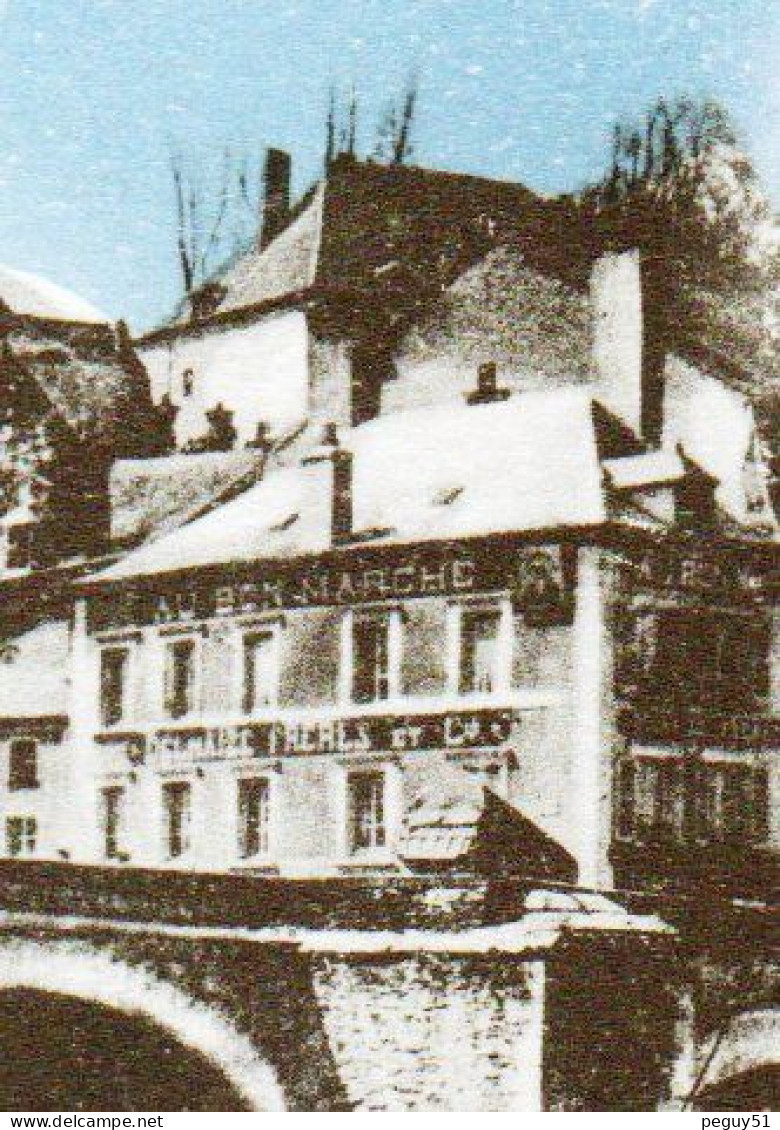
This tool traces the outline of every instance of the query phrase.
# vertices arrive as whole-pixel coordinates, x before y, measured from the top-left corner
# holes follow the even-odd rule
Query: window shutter
[[[165,652],[164,673],[164,709],[167,714],[172,715],[174,711],[175,683],[174,673],[175,669],[174,651],[173,646],[169,644],[166,648]]]
[[[183,653],[186,673],[186,704],[185,713],[195,709],[195,676],[194,645],[189,640],[186,649]]]
[[[634,836],[636,819],[636,795],[635,797],[637,763],[629,758],[618,763],[616,770],[616,831],[618,838],[625,840],[630,839]]]

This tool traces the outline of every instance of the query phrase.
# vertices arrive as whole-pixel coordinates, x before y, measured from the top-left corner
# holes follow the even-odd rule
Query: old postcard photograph
[[[648,1112],[693,1115],[690,1126],[769,1127],[780,1092],[780,6],[754,0],[0,0],[0,1113],[50,1112],[37,1126],[165,1127],[165,1117],[200,1112]],[[78,1120],[100,1112],[131,1113],[123,1123]],[[746,1111],[754,1122],[711,1120]]]

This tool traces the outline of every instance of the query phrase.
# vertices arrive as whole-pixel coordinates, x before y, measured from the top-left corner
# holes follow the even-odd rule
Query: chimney
[[[643,317],[641,391],[641,434],[646,443],[653,448],[660,447],[663,435],[667,349],[665,324],[667,316],[668,292],[663,274],[659,276],[657,266],[654,270],[648,260],[643,260],[640,273]]]
[[[269,425],[265,420],[259,420],[256,425],[256,429],[254,437],[246,443],[246,448],[256,450],[266,454],[270,451],[272,445]]]
[[[279,233],[287,222],[290,209],[290,193],[291,159],[287,152],[273,147],[266,150],[263,174],[263,209],[260,236],[260,250],[264,249]]]
[[[477,387],[465,395],[468,405],[492,403],[506,400],[510,395],[510,389],[497,386],[497,364],[493,361],[488,361],[480,364],[478,368],[477,381]]]
[[[303,460],[304,466],[329,461],[332,467],[331,492],[331,537],[334,544],[351,537],[353,527],[352,494],[353,454],[339,445],[336,423],[329,423],[324,426],[321,442],[314,451]]]
[[[625,423],[652,448],[660,445],[663,428],[664,374],[666,359],[663,325],[664,316],[663,296],[638,251],[605,252],[596,262],[591,273],[590,288],[593,325],[593,358],[598,386],[598,398],[608,410]]]

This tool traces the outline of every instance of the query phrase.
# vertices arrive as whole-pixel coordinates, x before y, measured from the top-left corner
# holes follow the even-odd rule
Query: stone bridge
[[[660,1108],[759,1109],[776,1095],[779,1028],[771,924],[760,907],[712,916],[689,906],[627,905],[588,895],[509,884],[419,879],[288,881],[9,862],[0,866],[0,1025],[7,1067],[0,1085],[2,1109],[132,1110],[652,1110]]]

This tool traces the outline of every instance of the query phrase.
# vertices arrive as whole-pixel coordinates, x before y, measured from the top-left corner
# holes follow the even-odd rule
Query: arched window
[[[31,739],[24,738],[12,741],[10,745],[8,787],[10,791],[38,787],[37,758],[37,743]]]

